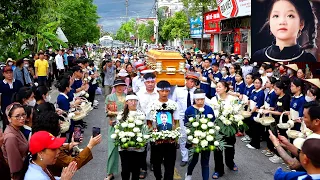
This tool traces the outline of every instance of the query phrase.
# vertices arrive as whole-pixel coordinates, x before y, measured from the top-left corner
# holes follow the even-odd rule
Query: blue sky
[[[107,31],[116,32],[119,27],[120,27],[121,23],[121,22],[125,21],[125,18],[121,18],[121,17],[125,17],[126,13],[126,11],[125,4],[126,0],[94,0],[94,4],[96,4],[98,8],[98,15],[100,16],[99,23],[99,24],[103,26],[104,30]],[[151,10],[154,4],[154,0],[129,0],[128,15],[129,17],[133,18],[137,18],[138,16],[141,18],[151,17],[155,16],[152,12]]]

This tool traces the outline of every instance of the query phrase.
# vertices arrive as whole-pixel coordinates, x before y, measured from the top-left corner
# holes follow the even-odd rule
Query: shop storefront
[[[202,16],[200,16],[194,19],[192,17],[190,20],[190,38],[192,38],[194,42],[194,44],[196,44],[199,49],[201,45],[201,40],[202,26],[203,28],[202,21]],[[208,52],[210,49],[210,34],[206,34],[204,31],[203,38],[203,49],[201,50]]]
[[[226,52],[230,53],[234,53],[243,55],[247,52],[251,55],[251,31],[250,33],[251,25],[251,0],[217,0],[218,10],[220,17],[220,37],[221,49]]]
[[[204,14],[204,33],[209,34],[210,34],[210,50],[214,52],[216,52],[220,51],[219,35],[220,33],[220,14],[217,9],[216,11],[211,11]]]

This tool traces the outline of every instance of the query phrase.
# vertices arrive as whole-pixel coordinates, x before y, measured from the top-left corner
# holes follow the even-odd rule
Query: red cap
[[[6,66],[3,68],[3,72],[12,71],[13,71],[11,66]]]
[[[57,138],[53,136],[53,135],[46,131],[39,131],[35,133],[31,136],[31,137],[29,145],[29,151],[33,154],[40,152],[45,149],[55,149],[60,148],[63,144],[65,142],[66,138]]]

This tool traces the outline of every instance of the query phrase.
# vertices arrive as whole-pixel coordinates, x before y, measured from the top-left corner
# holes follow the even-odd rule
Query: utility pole
[[[128,22],[128,0],[126,0],[126,16]]]
[[[158,45],[159,33],[159,29],[158,31],[159,26],[159,22],[158,11],[158,0],[155,0],[155,9],[156,17],[156,21],[155,26],[156,24],[156,30],[155,34],[156,36],[155,37],[156,41],[156,45]]]

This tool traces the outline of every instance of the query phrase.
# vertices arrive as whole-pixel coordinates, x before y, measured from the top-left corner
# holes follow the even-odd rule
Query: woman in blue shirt
[[[204,111],[202,114],[207,118],[208,118],[208,114],[211,114],[213,118],[211,120],[213,123],[215,119],[214,116],[214,112],[212,108],[211,107],[204,104],[205,98],[205,92],[201,89],[195,89],[193,97],[195,102],[193,106],[188,107],[186,111],[185,112],[185,117],[184,122],[185,124],[189,122],[189,118],[192,117],[196,118],[197,115],[200,115],[199,109],[204,107]],[[209,165],[210,151],[202,151],[201,154],[201,160],[202,174],[203,180],[208,180],[209,178]],[[188,166],[186,179],[189,178],[191,179],[191,176],[194,169],[198,161],[199,157],[199,153],[194,153],[191,160],[191,161]]]
[[[226,82],[230,81],[229,76],[229,68],[227,67],[223,67],[222,69],[221,67],[221,72],[222,76],[221,80],[226,81]]]
[[[266,88],[270,89],[269,90],[266,96],[264,103],[264,109],[272,109],[276,106],[275,105],[277,99],[277,95],[274,89],[274,86],[277,81],[274,77],[268,77],[267,81],[266,82]]]
[[[229,69],[229,74],[230,72],[229,78],[229,82],[231,82],[231,87],[232,85],[231,89],[234,89],[235,83],[236,82],[235,77],[236,73],[236,69],[235,65],[231,65]]]
[[[256,78],[254,81],[254,86],[255,88],[252,93],[249,99],[250,99],[249,104],[251,114],[252,113],[250,121],[248,121],[249,130],[247,133],[251,138],[251,142],[246,146],[250,149],[259,149],[260,147],[260,137],[263,131],[263,128],[261,124],[254,121],[254,120],[257,116],[257,110],[261,108],[261,106],[263,106],[265,97],[264,92],[262,89],[262,85],[263,83],[261,78]]]
[[[296,130],[300,131],[301,123],[303,115],[303,107],[306,101],[304,96],[302,93],[303,87],[304,85],[302,80],[297,78],[295,78],[291,83],[290,90],[293,95],[290,102],[290,111],[287,111],[286,114],[290,116],[290,117],[295,123],[293,129]]]
[[[242,76],[243,78],[241,70],[240,70],[236,71],[236,73],[235,78],[236,82],[234,86],[234,93],[231,94],[239,98],[240,99],[242,99],[242,97],[245,92],[245,83],[243,81]]]

